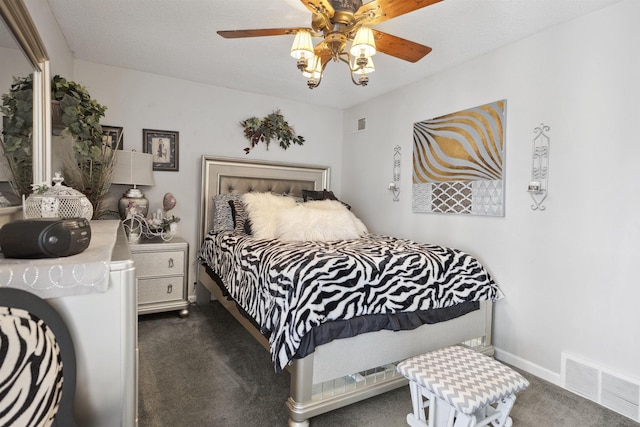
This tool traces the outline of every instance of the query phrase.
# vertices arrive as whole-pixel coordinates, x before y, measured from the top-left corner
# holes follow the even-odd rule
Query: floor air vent
[[[563,352],[562,357],[562,377],[565,388],[636,421],[640,421],[640,383],[634,381],[618,374],[606,370],[590,362],[585,361]]]

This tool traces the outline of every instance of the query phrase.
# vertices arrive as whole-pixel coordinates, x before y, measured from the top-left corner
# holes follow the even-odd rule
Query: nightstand
[[[138,314],[144,314],[164,311],[179,310],[180,317],[185,317],[189,315],[188,287],[187,283],[188,279],[187,269],[188,263],[188,243],[180,237],[175,237],[171,240],[166,242],[159,238],[155,239],[142,239],[135,243],[130,243],[130,250],[135,264],[136,276],[138,284]]]

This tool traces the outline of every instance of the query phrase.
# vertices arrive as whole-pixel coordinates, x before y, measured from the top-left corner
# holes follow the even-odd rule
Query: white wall
[[[74,80],[87,88],[93,98],[108,108],[101,124],[123,127],[124,149],[142,151],[142,129],[179,131],[179,172],[154,171],[155,187],[141,187],[150,202],[150,213],[161,207],[163,195],[171,191],[177,199],[177,207],[171,212],[180,218],[179,234],[190,242],[190,256],[193,261],[197,251],[197,226],[200,203],[200,167],[202,154],[330,166],[332,187],[339,195],[341,178],[342,111],[338,110],[301,104],[285,100],[120,68],[110,67],[82,61],[75,61]],[[297,134],[305,137],[304,145],[282,150],[275,141],[267,151],[262,143],[246,156],[243,150],[248,145],[239,122],[253,116],[262,117],[279,108]],[[129,187],[115,184],[112,191],[119,197]],[[190,262],[190,284],[195,281],[194,262]],[[112,203],[115,210],[117,198]]]
[[[640,381],[640,313],[636,306],[640,295],[640,283],[635,268],[640,258],[639,183],[637,176],[640,143],[638,134],[640,87],[640,29],[635,22],[640,14],[640,2],[629,0],[543,32],[425,80],[345,111],[343,196],[372,230],[457,247],[478,255],[507,296],[495,306],[494,342],[503,358],[558,383],[562,350],[569,352]],[[412,123],[501,99],[507,99],[506,162],[506,214],[503,218],[411,213]],[[549,194],[545,212],[531,210],[532,201],[526,189],[530,177],[533,130],[543,122],[551,127]],[[393,202],[386,185],[391,181],[393,146],[402,146],[401,202]],[[368,130],[357,134],[348,133],[349,120],[367,116]],[[358,161],[366,155],[367,163]]]
[[[57,74],[73,81],[73,55],[46,0],[24,0],[40,36],[46,48],[47,54],[50,59],[50,71],[52,77]]]

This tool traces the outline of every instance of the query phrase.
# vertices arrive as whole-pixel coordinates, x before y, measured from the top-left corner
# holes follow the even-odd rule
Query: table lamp
[[[136,187],[139,185],[154,185],[153,170],[153,155],[149,153],[144,153],[133,151],[125,151],[117,150],[115,153],[116,157],[115,161],[115,165],[112,176],[112,184],[125,184],[134,186],[128,190],[119,201],[118,208],[121,219],[125,219],[129,216],[135,214],[139,214],[146,218],[148,211],[149,203],[142,192]]]

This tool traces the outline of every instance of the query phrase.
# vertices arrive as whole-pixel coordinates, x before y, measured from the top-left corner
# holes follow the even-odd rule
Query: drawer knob
[[[169,284],[167,287],[167,294],[171,294],[173,290],[173,288],[172,284]]]
[[[174,266],[174,262],[173,258],[169,258],[168,263],[168,268],[173,268]]]

